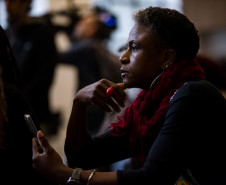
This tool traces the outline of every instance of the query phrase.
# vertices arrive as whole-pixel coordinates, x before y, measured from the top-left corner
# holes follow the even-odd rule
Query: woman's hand
[[[75,102],[76,101],[83,104],[88,105],[94,104],[99,106],[103,108],[106,112],[111,112],[113,108],[115,111],[119,112],[121,111],[120,107],[124,107],[125,105],[124,103],[127,98],[126,94],[124,91],[125,88],[123,84],[116,84],[108,80],[104,79],[101,80],[86,87],[85,87],[79,91],[78,92],[75,98]],[[113,87],[114,90],[110,96],[106,94],[106,92],[109,87]]]
[[[38,140],[34,138],[32,139],[33,151],[33,158],[32,156],[33,163],[33,167],[37,170],[44,176],[57,182],[62,182],[66,183],[66,179],[71,175],[72,170],[65,165],[64,164],[59,154],[54,150],[49,143],[42,132],[43,131],[38,131],[37,136]]]

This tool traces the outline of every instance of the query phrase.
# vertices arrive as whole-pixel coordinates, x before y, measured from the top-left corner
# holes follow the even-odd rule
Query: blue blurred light
[[[114,17],[110,16],[111,17],[106,18],[105,23],[106,26],[111,27],[115,26],[116,22],[116,19]]]

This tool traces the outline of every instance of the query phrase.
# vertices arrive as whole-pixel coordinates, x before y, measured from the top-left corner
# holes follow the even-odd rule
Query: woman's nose
[[[127,51],[126,51],[120,56],[119,61],[123,64],[129,63],[129,56]]]

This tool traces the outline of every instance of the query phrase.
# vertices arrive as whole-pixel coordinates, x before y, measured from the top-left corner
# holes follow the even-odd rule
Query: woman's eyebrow
[[[134,42],[135,44],[135,40],[132,40],[128,42],[121,46],[118,50],[120,52],[127,50],[128,46],[131,46]]]
[[[135,43],[137,42],[135,40],[131,40],[127,43],[126,44],[127,46],[131,46],[134,42]]]

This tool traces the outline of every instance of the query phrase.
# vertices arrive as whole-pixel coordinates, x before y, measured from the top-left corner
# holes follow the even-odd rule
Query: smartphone
[[[33,137],[37,138],[37,133],[38,131],[30,115],[29,114],[25,114],[24,117],[25,120],[31,132],[32,136]]]

